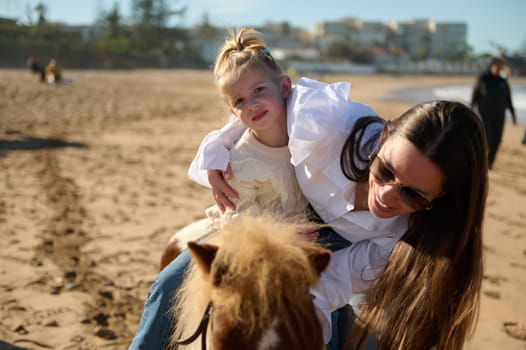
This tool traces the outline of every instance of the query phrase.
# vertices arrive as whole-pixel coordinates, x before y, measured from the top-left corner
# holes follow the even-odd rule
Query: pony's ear
[[[314,267],[318,274],[318,275],[328,266],[331,256],[331,252],[328,250],[323,248],[310,245],[306,245],[302,247],[306,253],[311,263]]]
[[[196,262],[197,266],[206,274],[209,274],[210,272],[211,265],[216,255],[218,248],[217,246],[211,244],[205,243],[188,242],[188,248]]]

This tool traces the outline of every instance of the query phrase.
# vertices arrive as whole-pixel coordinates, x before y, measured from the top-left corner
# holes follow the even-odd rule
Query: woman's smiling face
[[[421,202],[432,201],[442,194],[445,181],[443,172],[436,164],[423,154],[407,139],[393,134],[384,144],[378,154],[378,158],[373,161],[369,178],[368,207],[373,215],[380,218],[387,218],[410,213],[423,209],[415,206],[416,198]],[[380,175],[378,169],[382,169]],[[412,201],[407,199],[415,199]]]

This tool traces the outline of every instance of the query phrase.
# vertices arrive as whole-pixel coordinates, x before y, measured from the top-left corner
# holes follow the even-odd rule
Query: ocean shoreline
[[[441,99],[449,99],[469,104],[470,102],[473,86],[464,84],[462,85],[451,85],[439,86],[421,87],[396,89],[388,91],[382,100],[388,101],[399,100],[412,103],[417,103],[430,100]],[[517,123],[521,125],[526,125],[526,84],[521,83],[519,84],[511,84],[512,96],[512,100],[516,113],[517,119]],[[507,115],[506,122],[511,122],[511,115],[508,110]]]

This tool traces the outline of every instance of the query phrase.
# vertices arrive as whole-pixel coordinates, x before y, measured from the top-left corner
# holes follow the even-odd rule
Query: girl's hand
[[[226,181],[232,174],[230,166],[229,165],[224,172],[220,170],[208,170],[208,180],[212,188],[213,195],[217,205],[224,214],[226,207],[234,210],[236,209],[235,204],[229,199],[239,199],[238,193],[230,186],[228,184]]]

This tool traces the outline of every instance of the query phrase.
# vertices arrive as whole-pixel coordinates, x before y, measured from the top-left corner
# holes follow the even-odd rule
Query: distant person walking
[[[513,124],[517,124],[515,111],[512,102],[510,88],[506,76],[504,68],[504,61],[499,58],[493,58],[487,71],[480,75],[474,88],[471,103],[472,108],[476,107],[483,121],[487,139],[489,154],[488,153],[489,167],[491,169],[493,165],[497,151],[501,142],[505,118],[506,109],[510,110],[512,117]]]

